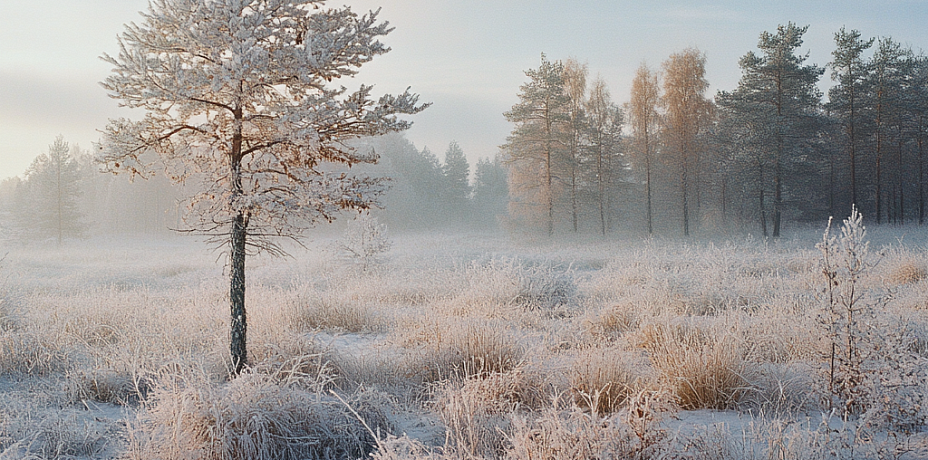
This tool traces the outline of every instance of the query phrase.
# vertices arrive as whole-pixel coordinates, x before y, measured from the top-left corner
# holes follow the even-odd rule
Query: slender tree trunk
[[[230,348],[234,375],[239,375],[247,364],[247,355],[246,344],[247,326],[245,304],[245,255],[247,228],[247,223],[244,212],[239,212],[233,223],[231,247],[231,285],[230,289],[231,311],[231,341]]]
[[[880,118],[878,114],[877,123],[877,127],[876,158],[876,210],[876,221],[878,225],[882,223],[882,216],[883,212],[882,207],[883,196],[882,187],[882,128]]]
[[[781,158],[784,147],[782,131],[782,122],[778,122],[777,143],[774,162],[774,195],[773,238],[780,238],[782,199],[782,171]]]
[[[758,185],[760,221],[763,237],[767,238],[768,232],[766,218],[765,199],[765,195],[763,183],[764,174],[763,169],[763,162],[758,159]]]
[[[552,165],[551,163],[552,159],[550,142],[548,142],[546,148],[546,202],[547,212],[546,229],[548,237],[553,235],[553,201],[552,178]]]
[[[597,155],[598,163],[598,182],[599,206],[601,225],[601,233],[604,237],[606,233],[605,206],[605,188],[604,171],[603,156],[602,137],[600,136],[598,148],[598,157]]]
[[[836,215],[835,208],[835,178],[836,172],[835,157],[834,153],[830,152],[829,157],[830,161],[829,180],[829,216],[832,216]]]
[[[897,152],[898,156],[897,161],[897,182],[899,198],[898,199],[898,218],[900,224],[904,225],[905,221],[905,206],[904,179],[903,150],[903,138],[901,124],[898,135],[898,148]]]
[[[648,236],[653,235],[653,222],[652,199],[651,176],[651,162],[650,153],[648,150],[647,137],[645,142],[646,156],[646,177],[647,211]]]
[[[687,192],[688,187],[687,178],[687,163],[685,157],[684,158],[682,168],[681,177],[682,199],[683,228],[684,232],[684,236],[689,236],[689,223],[688,200],[688,196]]]
[[[551,119],[551,115],[548,111],[550,103],[546,101],[545,112],[545,139],[546,171],[546,194],[547,216],[546,229],[548,237],[553,235],[553,191],[552,186],[553,182],[552,163],[552,143],[553,129]]]
[[[919,225],[924,225],[925,219],[925,202],[924,179],[924,169],[923,146],[923,133],[922,135],[923,126],[920,126],[917,139],[918,155],[918,193],[919,197],[918,201],[919,203],[918,207]]]
[[[234,375],[239,375],[247,364],[247,325],[245,303],[245,274],[246,244],[248,217],[245,210],[239,210],[234,218],[231,231],[230,284],[231,324],[230,350]],[[242,109],[238,108],[233,113],[235,119],[231,157],[231,176],[232,198],[233,204],[243,193],[241,172],[242,150]]]
[[[577,166],[572,156],[571,160],[572,164],[571,169],[571,188],[572,224],[573,232],[578,234],[578,220],[579,206],[577,194]]]
[[[61,246],[63,237],[63,215],[62,211],[63,205],[63,199],[61,171],[62,165],[61,152],[58,152],[55,160],[56,166],[57,206],[57,243],[59,247]]]

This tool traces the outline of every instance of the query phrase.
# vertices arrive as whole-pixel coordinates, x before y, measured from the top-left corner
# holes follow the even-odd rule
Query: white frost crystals
[[[331,221],[341,208],[368,208],[386,188],[379,180],[320,169],[326,162],[346,165],[376,161],[376,157],[349,147],[345,140],[404,130],[411,124],[396,115],[416,113],[427,107],[408,91],[371,100],[371,85],[350,93],[343,87],[327,88],[331,80],[355,75],[361,65],[390,50],[377,39],[391,30],[386,22],[377,22],[378,11],[359,16],[348,7],[325,9],[322,1],[242,0],[154,0],[140,25],[130,24],[119,39],[119,56],[104,55],[103,59],[115,67],[102,86],[125,106],[147,111],[142,121],[111,120],[98,147],[107,170],[149,177],[162,168],[175,182],[195,185],[199,191],[189,198],[186,223],[191,231],[213,235],[228,235],[234,215],[246,211],[250,237],[278,236],[297,237],[301,230],[320,220]],[[266,238],[252,238],[248,245],[267,244]]]
[[[192,185],[193,192],[187,201],[186,230],[210,236],[214,244],[229,244],[232,372],[239,375],[247,364],[245,298],[245,257],[248,250],[283,253],[275,237],[299,238],[302,231],[319,221],[331,221],[341,209],[368,209],[385,189],[383,180],[349,175],[331,164],[344,165],[376,161],[375,155],[359,154],[346,141],[405,130],[411,125],[397,115],[417,113],[425,108],[408,89],[401,95],[370,99],[370,85],[348,94],[346,88],[326,88],[333,79],[355,75],[358,67],[388,50],[377,38],[390,32],[387,23],[377,23],[377,11],[359,17],[348,8],[322,9],[323,0],[152,0],[142,25],[130,24],[119,39],[119,57],[103,56],[115,69],[102,85],[125,106],[146,111],[142,121],[112,120],[98,149],[108,171],[147,175],[158,164],[174,182]]]

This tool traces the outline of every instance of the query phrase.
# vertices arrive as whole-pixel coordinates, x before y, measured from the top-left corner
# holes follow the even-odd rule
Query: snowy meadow
[[[928,234],[919,227],[873,228],[865,236],[835,224],[828,245],[822,245],[824,225],[778,240],[737,237],[704,242],[652,240],[548,242],[485,234],[416,234],[391,236],[393,245],[365,263],[338,248],[344,237],[318,237],[306,248],[291,248],[292,258],[248,258],[249,367],[241,377],[229,378],[227,258],[188,238],[70,242],[61,247],[6,246],[0,274],[0,458],[251,459],[292,458],[485,458],[490,459],[671,458],[724,459],[927,458],[928,438],[925,434],[928,369]]]

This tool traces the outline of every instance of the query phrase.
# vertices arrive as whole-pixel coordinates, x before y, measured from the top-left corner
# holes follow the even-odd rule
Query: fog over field
[[[17,459],[821,459],[928,459],[928,57],[922,49],[928,6],[923,2],[718,3],[706,6],[489,2],[355,1],[349,6],[313,0],[137,0],[116,4],[104,0],[77,5],[24,4],[0,20],[0,315],[0,460]],[[54,32],[37,37],[34,19],[42,17]]]

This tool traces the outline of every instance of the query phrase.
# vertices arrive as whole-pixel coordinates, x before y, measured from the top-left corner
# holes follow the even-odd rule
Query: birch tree
[[[624,119],[623,111],[611,100],[610,93],[605,82],[601,77],[597,77],[591,85],[589,98],[586,102],[586,109],[587,117],[586,128],[588,143],[585,147],[588,152],[585,157],[589,158],[589,171],[590,181],[595,184],[596,203],[599,219],[601,236],[605,236],[607,227],[607,216],[608,200],[607,189],[610,183],[617,182],[618,176],[616,169],[626,166],[615,159],[620,155],[619,147]]]
[[[566,179],[569,187],[572,229],[576,233],[579,229],[580,200],[579,195],[583,165],[581,159],[582,138],[587,122],[585,108],[587,86],[588,66],[573,58],[569,58],[564,64],[563,73],[564,92],[568,100],[567,107],[568,126],[565,138],[566,146]]]
[[[653,235],[652,178],[652,162],[656,137],[660,120],[657,110],[660,99],[658,77],[643,63],[637,70],[632,83],[631,98],[628,104],[628,113],[631,125],[635,156],[644,163],[648,235]]]
[[[662,135],[668,148],[668,158],[679,167],[680,178],[683,236],[690,236],[690,206],[691,192],[695,192],[698,204],[700,164],[700,153],[699,138],[707,123],[711,103],[704,95],[709,86],[705,76],[706,55],[693,48],[672,55],[663,63],[664,75],[664,88],[663,105],[666,110]]]
[[[364,136],[374,136],[407,129],[411,124],[397,115],[417,113],[424,108],[410,92],[371,99],[372,86],[361,85],[355,92],[329,85],[334,80],[355,75],[363,64],[390,50],[378,39],[393,30],[378,19],[379,10],[359,16],[348,7],[326,8],[321,0],[152,0],[141,24],[130,23],[118,38],[119,54],[102,56],[114,69],[102,86],[124,106],[146,112],[142,120],[111,119],[99,146],[101,161],[109,171],[149,177],[160,168],[177,183],[199,183],[202,187],[187,200],[186,223],[189,231],[210,236],[214,242],[229,246],[231,331],[230,346],[232,371],[238,375],[246,365],[245,254],[261,251],[282,252],[276,238],[299,238],[303,230],[320,221],[332,221],[341,209],[370,208],[385,185],[379,180],[350,175],[330,165],[375,162],[376,153],[354,149],[345,141]]]

